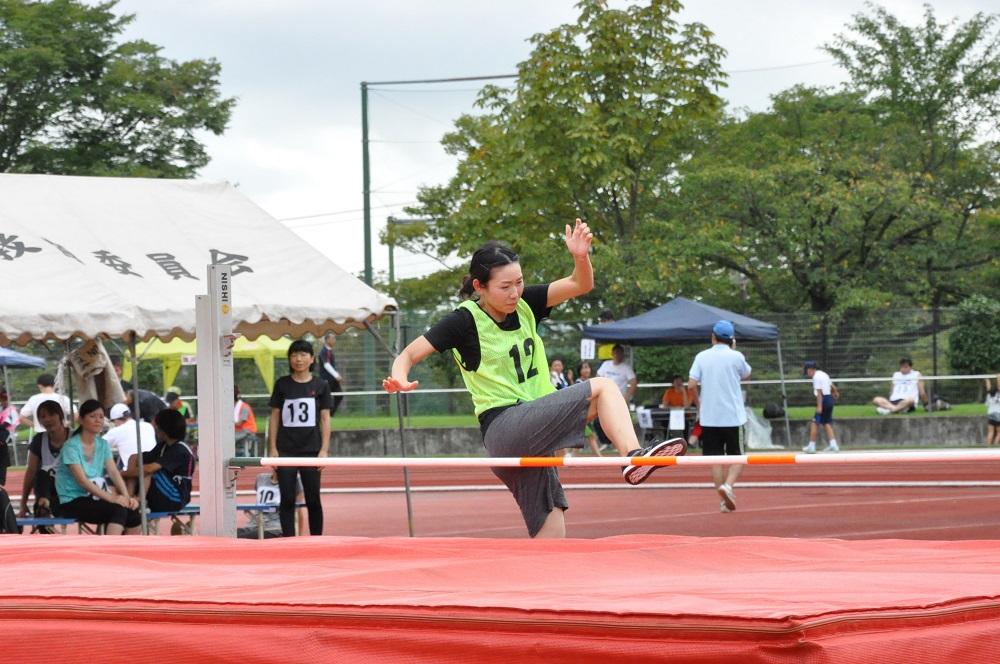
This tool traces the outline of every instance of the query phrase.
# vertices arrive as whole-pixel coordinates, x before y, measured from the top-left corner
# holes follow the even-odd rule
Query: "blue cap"
[[[733,324],[729,321],[725,320],[720,320],[713,325],[713,334],[719,339],[732,339],[735,333]]]
[[[803,362],[803,374],[805,375],[808,369],[818,369],[818,362],[814,360],[807,360]]]

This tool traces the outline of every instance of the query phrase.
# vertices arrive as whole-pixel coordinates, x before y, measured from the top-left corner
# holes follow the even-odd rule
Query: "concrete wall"
[[[986,433],[986,417],[888,415],[878,417],[835,420],[833,425],[838,442],[842,448],[861,448],[873,446],[886,447],[935,447],[956,446],[985,443]],[[808,438],[808,421],[791,421],[791,434],[793,447],[806,444]],[[785,437],[783,420],[772,421],[772,441],[783,446]],[[818,440],[825,441],[821,433]]]
[[[861,449],[872,446],[929,447],[954,446],[981,443],[985,441],[985,417],[931,417],[898,415],[873,418],[844,419],[836,421],[834,425],[840,447],[848,449]],[[414,429],[405,431],[407,455],[414,456],[450,455],[459,456],[485,456],[478,427],[438,429]],[[399,434],[397,430],[333,431],[330,454],[337,456],[400,456]],[[792,448],[804,446],[808,438],[808,421],[792,421],[791,426]],[[783,421],[772,421],[772,440],[779,445],[784,445],[785,435]]]

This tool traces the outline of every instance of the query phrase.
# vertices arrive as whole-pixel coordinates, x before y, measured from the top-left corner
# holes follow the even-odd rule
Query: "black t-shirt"
[[[141,388],[137,390],[139,402],[139,407],[141,419],[152,424],[155,414],[168,406],[159,396],[152,392]],[[130,381],[121,380],[120,383],[127,396],[130,394],[133,388]],[[130,409],[134,416],[136,410],[134,407]]]
[[[471,313],[462,307],[449,313],[431,327],[423,335],[438,352],[445,352],[453,348],[459,352],[463,366],[469,371],[477,370],[481,361],[481,351],[475,322]],[[547,306],[548,290],[549,284],[526,286],[521,296],[531,309],[536,320],[536,324],[549,315],[552,308]],[[484,437],[487,429],[492,420],[509,406],[488,409],[479,415],[481,432]],[[516,310],[498,325],[503,331],[517,330],[520,324]]]
[[[158,442],[152,450],[143,453],[143,464],[157,463],[162,467],[157,473],[162,473],[177,486],[181,497],[180,503],[186,505],[190,500],[193,473],[195,463],[193,453],[184,441],[178,441],[169,445],[164,442]]]
[[[277,432],[277,446],[279,453],[294,456],[298,453],[314,453],[320,451],[322,444],[319,423],[321,409],[331,410],[332,404],[329,385],[325,380],[312,376],[308,382],[299,383],[290,376],[283,376],[276,381],[269,403],[272,409],[279,409],[279,424]]]

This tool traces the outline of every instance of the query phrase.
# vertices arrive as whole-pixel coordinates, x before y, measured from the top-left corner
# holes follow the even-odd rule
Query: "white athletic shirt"
[[[890,397],[890,401],[894,401],[908,399],[912,399],[915,403],[919,401],[919,389],[918,382],[921,378],[921,373],[916,370],[912,370],[905,374],[900,371],[895,372],[892,377],[893,389]]]
[[[988,393],[986,396],[985,402],[987,407],[987,415],[992,419],[1000,419],[1000,390],[992,395]]]
[[[832,392],[832,382],[830,377],[826,372],[816,369],[812,378],[813,390],[814,396],[817,391],[820,391],[823,396],[829,396]]]
[[[619,364],[615,364],[612,360],[606,360],[600,366],[597,372],[597,376],[609,378],[615,382],[622,394],[627,396],[630,380],[637,378],[631,365],[626,360]]]
[[[31,396],[19,412],[22,417],[31,418],[33,422],[32,433],[35,434],[44,432],[45,430],[38,422],[35,416],[35,411],[40,404],[45,401],[57,401],[61,406],[65,417],[69,418],[70,403],[68,397],[54,392],[50,393],[37,393]]]
[[[130,418],[123,423],[110,429],[104,437],[113,451],[117,451],[123,469],[127,467],[129,459],[135,454],[137,449],[136,436],[136,421]],[[142,440],[142,452],[149,452],[156,446],[155,430],[150,423],[140,420],[140,429]]]

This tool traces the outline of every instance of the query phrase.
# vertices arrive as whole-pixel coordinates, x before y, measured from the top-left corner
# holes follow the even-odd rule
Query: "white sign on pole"
[[[228,468],[228,462],[235,454],[233,416],[233,363],[232,348],[235,338],[232,332],[232,281],[231,266],[214,264],[208,266],[208,295],[196,296],[198,352],[199,456],[200,504],[201,510],[200,533],[208,535],[236,537],[236,504],[235,483]]]
[[[595,358],[596,354],[596,344],[594,340],[585,338],[581,339],[580,350],[580,356],[581,360],[590,360]]]

